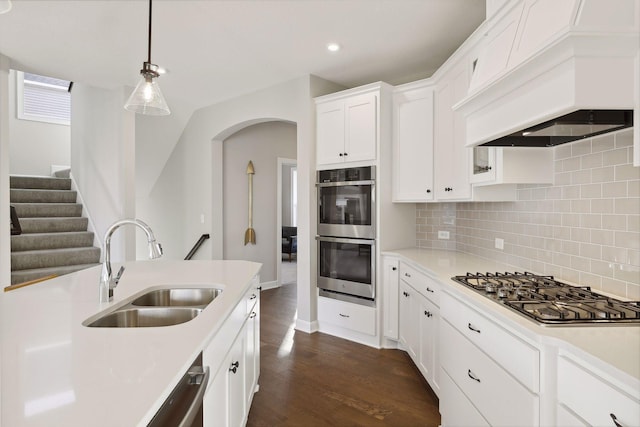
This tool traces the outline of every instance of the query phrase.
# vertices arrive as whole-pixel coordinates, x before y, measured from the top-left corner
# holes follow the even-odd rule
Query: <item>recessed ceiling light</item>
[[[336,52],[340,50],[341,46],[337,43],[328,43],[326,47],[331,52]]]

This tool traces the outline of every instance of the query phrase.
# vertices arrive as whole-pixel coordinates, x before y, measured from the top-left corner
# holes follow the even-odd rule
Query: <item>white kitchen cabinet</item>
[[[439,395],[440,385],[440,365],[438,345],[439,339],[439,327],[440,315],[439,308],[431,301],[423,297],[421,301],[420,311],[419,315],[420,319],[419,326],[419,344],[420,348],[419,351],[418,366],[436,394]]]
[[[260,365],[259,359],[260,355],[259,339],[260,319],[259,315],[260,305],[260,297],[259,281],[256,276],[253,287],[244,295],[216,336],[205,348],[203,352],[203,364],[214,369],[211,373],[211,379],[204,396],[203,405],[204,425],[208,427],[236,427],[245,425],[254,392],[257,391]]]
[[[399,260],[396,258],[384,256],[382,262],[383,288],[383,332],[385,337],[397,341],[399,338],[398,334],[399,330],[399,313],[398,309],[399,297]]]
[[[436,85],[435,100],[434,177],[435,198],[439,200],[467,200],[471,198],[471,187],[469,174],[470,152],[465,146],[465,124],[463,116],[451,107],[466,96],[470,77],[471,64],[464,58]]]
[[[475,185],[516,184],[552,184],[554,175],[553,164],[553,151],[545,147],[496,147],[476,146],[472,152],[473,158],[470,179],[471,183]]]
[[[400,284],[399,307],[400,315],[399,340],[435,393],[439,396],[440,384],[440,366],[438,344],[440,311],[438,306],[439,290],[439,285],[423,273],[405,263],[400,262]]]
[[[344,163],[349,162],[376,161],[378,134],[378,109],[379,91],[370,91],[368,92],[345,97],[341,94],[335,99],[330,95],[317,99],[316,114],[317,137],[316,142],[316,161],[318,166]]]
[[[361,334],[372,336],[376,335],[376,308],[326,297],[318,296],[318,320],[321,329],[335,327]]]
[[[402,279],[400,283],[399,310],[400,312],[399,341],[415,362],[418,358],[420,349],[419,338],[419,321],[420,299],[419,293],[411,287]]]
[[[434,162],[433,158],[434,124],[434,89],[432,85],[412,85],[405,89],[397,89],[393,96],[393,172],[392,176],[393,184],[393,202],[424,202],[433,200],[434,196],[433,175]]]
[[[615,426],[614,420],[622,426],[640,426],[640,390],[627,387],[613,383],[610,379],[605,378],[606,374],[599,375],[598,369],[577,357],[570,354],[561,354],[558,358],[558,367],[557,392],[558,406],[557,417],[558,425],[578,425]]]
[[[442,374],[441,388],[439,398],[439,408],[441,415],[441,425],[444,427],[490,427],[490,425],[482,416],[475,407],[444,370]]]
[[[497,426],[534,426],[540,424],[540,360],[539,351],[528,343],[448,293],[442,293],[440,311],[440,336],[444,338],[440,342],[440,358],[443,374],[448,376],[489,424]],[[455,424],[446,418],[451,412],[446,409],[447,404],[443,404],[443,425]],[[475,415],[471,414],[472,418],[466,421],[457,419],[463,425],[473,425]]]

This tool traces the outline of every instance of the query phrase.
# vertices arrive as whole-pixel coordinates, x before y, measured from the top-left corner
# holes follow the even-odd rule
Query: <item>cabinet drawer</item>
[[[435,304],[439,306],[440,294],[440,285],[423,273],[416,269],[404,263],[400,263],[400,278]]]
[[[441,299],[441,316],[446,319],[463,335],[473,343],[534,393],[539,393],[539,351],[510,333],[462,302],[447,294],[442,294]]]
[[[319,321],[329,323],[336,326],[371,335],[376,335],[376,327],[375,308],[346,302],[324,297],[318,297],[318,317]]]
[[[455,426],[464,426],[489,427],[488,423],[468,399],[456,385],[446,372],[442,372],[440,387],[441,392],[440,397],[440,405],[439,409],[442,417],[442,427]]]
[[[640,426],[640,395],[631,396],[593,373],[586,368],[561,355],[558,360],[558,401],[583,419],[590,425],[614,426],[611,414],[615,416],[620,424],[624,426]]]
[[[491,426],[532,426],[539,425],[539,397],[532,393],[519,383],[501,367],[488,357],[446,321],[441,321],[441,360],[442,368],[469,399]]]

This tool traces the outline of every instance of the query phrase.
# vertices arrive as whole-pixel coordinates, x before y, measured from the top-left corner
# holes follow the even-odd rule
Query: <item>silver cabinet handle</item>
[[[351,317],[348,315],[344,315],[346,314],[339,313],[339,316],[346,318],[347,318]]]
[[[620,423],[619,423],[615,414],[611,413],[610,414],[610,418],[611,416],[612,420],[616,427],[625,427]]]
[[[469,368],[468,373],[469,378],[470,378],[475,381],[479,383],[481,382],[480,379],[475,376],[470,370]]]
[[[477,333],[481,333],[482,332],[478,329],[474,327],[473,327],[471,323],[468,323],[468,328],[472,331],[473,331]]]

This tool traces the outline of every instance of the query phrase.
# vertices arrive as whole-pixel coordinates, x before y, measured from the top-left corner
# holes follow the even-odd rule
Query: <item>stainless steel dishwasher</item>
[[[209,367],[202,367],[202,355],[201,353],[179,382],[162,406],[148,425],[150,427],[203,427],[203,410],[202,405],[204,393],[209,379]]]

